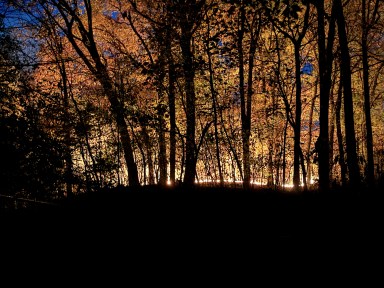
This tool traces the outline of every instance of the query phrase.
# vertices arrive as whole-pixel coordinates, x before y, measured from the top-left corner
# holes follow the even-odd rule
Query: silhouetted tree
[[[64,0],[42,1],[38,3],[34,1],[19,1],[15,0],[14,3],[19,9],[24,11],[32,17],[44,22],[47,17],[66,37],[80,58],[92,74],[100,83],[111,105],[111,110],[116,122],[118,128],[128,172],[129,185],[134,186],[140,185],[137,168],[133,154],[132,143],[128,125],[125,118],[123,105],[114,87],[114,83],[109,74],[105,63],[96,43],[95,39],[93,6],[95,5],[95,1],[85,0],[81,2],[70,3]]]
[[[366,139],[367,158],[366,171],[366,182],[369,187],[373,187],[375,183],[374,173],[373,138],[372,126],[371,113],[371,107],[369,77],[369,58],[368,54],[369,50],[368,43],[368,39],[370,31],[378,20],[379,16],[379,0],[372,1],[370,0],[362,0],[361,5],[362,9],[361,10],[361,45],[362,53],[363,75],[364,106],[365,115]],[[371,6],[374,8],[371,10]]]
[[[0,84],[0,160],[0,180],[2,187],[1,193],[13,196],[26,197],[41,200],[51,200],[57,197],[62,190],[63,178],[63,161],[64,147],[61,142],[44,131],[44,120],[41,111],[46,108],[44,103],[34,101],[34,91],[30,83],[30,72],[21,60],[22,49],[17,40],[9,33],[4,30],[2,19],[0,17],[0,69],[1,73]]]
[[[344,117],[346,140],[347,163],[349,175],[349,182],[350,186],[358,190],[361,183],[361,179],[357,154],[354,122],[353,101],[351,73],[350,52],[349,54],[348,40],[346,30],[346,24],[344,16],[342,0],[334,0],[335,15],[337,23],[339,40],[340,52],[342,82],[344,95]]]
[[[329,18],[328,33],[326,38],[325,21],[326,15],[325,11],[324,0],[313,1],[317,11],[317,22],[319,63],[320,97],[320,134],[316,142],[316,151],[318,152],[319,170],[319,189],[323,192],[329,191],[330,179],[329,139],[329,99],[331,84],[333,53],[333,45],[335,37],[335,9],[332,7],[331,17]]]

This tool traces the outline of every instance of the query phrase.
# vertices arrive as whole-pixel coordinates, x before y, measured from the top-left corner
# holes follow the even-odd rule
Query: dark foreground
[[[287,273],[297,284],[298,279],[304,279],[307,287],[324,280],[323,284],[335,283],[335,275],[342,279],[340,284],[361,274],[362,268],[369,269],[371,280],[374,267],[380,268],[383,242],[383,206],[382,197],[372,193],[360,195],[338,192],[322,195],[317,193],[295,194],[264,190],[254,191],[244,191],[240,189],[160,189],[156,187],[145,187],[138,189],[115,189],[79,196],[73,200],[54,205],[14,211],[0,211],[0,242],[2,267],[2,276],[16,275],[10,279],[14,282],[23,280],[49,283],[49,287],[71,286],[79,284],[79,277],[87,286],[104,284],[108,287],[121,286],[121,283],[177,283],[177,287],[190,283],[198,285],[223,283],[238,287],[245,278],[257,283],[264,276],[269,284],[278,279],[287,284]],[[316,276],[305,278],[311,270]],[[330,282],[326,282],[326,276],[331,277]]]
[[[160,189],[154,186],[137,189],[112,189],[79,196],[72,200],[53,205],[10,211],[0,211],[0,242],[2,266],[2,275],[8,275],[4,270],[18,274],[11,279],[35,279],[39,281],[55,275],[50,283],[73,285],[79,275],[86,280],[87,286],[90,279],[99,286],[101,276],[109,288],[111,281],[123,281],[132,282],[135,277],[140,281],[151,281],[167,283],[205,283],[208,276],[212,285],[220,280],[226,283],[231,277],[235,287],[241,279],[232,272],[238,270],[242,274],[253,275],[257,263],[280,279],[281,271],[293,271],[291,275],[304,275],[304,271],[314,271],[317,265],[321,275],[309,280],[315,283],[329,273],[332,267],[337,274],[348,265],[358,269],[381,261],[383,243],[383,203],[378,193],[353,194],[336,192],[324,195],[313,192],[304,194],[282,193],[266,190],[246,191],[239,189],[200,188],[192,189]],[[32,274],[32,278],[26,278],[25,270]],[[219,270],[223,274],[213,274]]]
[[[79,195],[75,199],[51,205],[45,205],[11,211],[1,211],[1,228],[4,235],[24,235],[30,237],[34,234],[37,238],[40,234],[57,235],[93,235],[97,237],[117,237],[122,236],[132,239],[142,239],[143,241],[160,240],[172,235],[175,241],[181,237],[196,238],[196,241],[202,241],[210,236],[225,237],[238,237],[246,240],[253,239],[313,239],[354,239],[381,236],[383,203],[381,195],[377,192],[347,193],[335,192],[324,195],[314,192],[301,193],[285,192],[278,192],[271,190],[249,190],[200,187],[192,189],[179,188],[174,189],[149,186],[133,189],[124,188],[105,190],[87,195]]]

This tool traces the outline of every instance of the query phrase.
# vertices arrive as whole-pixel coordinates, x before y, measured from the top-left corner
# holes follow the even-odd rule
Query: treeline
[[[246,0],[162,0],[158,1],[112,0],[2,0],[0,15],[1,171],[2,194],[42,199],[62,198],[86,191],[122,185],[136,186],[148,184],[173,185],[181,183],[189,187],[198,181],[214,185],[239,183],[246,188],[256,185],[328,191],[333,187],[375,188],[382,183],[384,167],[383,94],[383,23],[384,2],[377,0],[280,1]]]

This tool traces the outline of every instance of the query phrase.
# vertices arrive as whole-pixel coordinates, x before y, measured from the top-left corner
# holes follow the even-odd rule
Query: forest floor
[[[321,194],[315,191],[297,193],[290,191],[285,192],[262,188],[245,190],[240,188],[225,188],[197,186],[191,189],[177,188],[161,188],[157,186],[145,186],[137,188],[129,188],[125,187],[106,189],[88,194],[80,194],[70,201],[61,202],[54,205],[46,205],[9,211],[1,210],[1,220],[3,229],[31,230],[42,231],[46,228],[51,231],[72,231],[77,230],[80,234],[87,230],[96,231],[106,229],[113,232],[112,227],[124,227],[124,232],[150,236],[166,233],[177,235],[214,235],[219,234],[225,237],[235,235],[248,239],[290,238],[299,239],[326,239],[330,237],[343,239],[375,237],[382,235],[383,203],[382,193],[366,191],[334,191],[327,194]]]
[[[89,279],[97,279],[109,269],[108,281],[118,275],[128,281],[125,275],[137,275],[143,281],[148,278],[158,281],[164,277],[176,281],[178,274],[185,282],[205,273],[212,278],[218,277],[212,271],[222,270],[229,276],[237,278],[233,273],[233,269],[254,273],[252,266],[258,263],[268,268],[277,279],[282,275],[275,271],[293,271],[293,275],[302,276],[304,269],[311,271],[317,266],[321,275],[309,280],[315,283],[332,269],[338,275],[345,265],[355,267],[371,267],[381,260],[383,242],[383,198],[381,193],[355,193],[334,191],[326,195],[314,191],[306,193],[280,192],[270,189],[245,190],[238,188],[198,187],[191,189],[146,186],[138,188],[114,188],[77,196],[72,200],[50,205],[13,210],[0,210],[0,244],[2,261],[10,271],[35,271],[33,277],[48,275],[58,275],[55,281],[65,279],[67,274],[83,275],[90,266]],[[226,274],[220,278],[225,282]]]

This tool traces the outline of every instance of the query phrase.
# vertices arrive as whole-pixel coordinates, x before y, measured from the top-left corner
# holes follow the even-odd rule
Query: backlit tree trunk
[[[181,20],[181,37],[180,42],[183,60],[183,67],[185,82],[186,106],[187,129],[186,136],[186,158],[185,167],[184,184],[187,186],[194,186],[195,175],[196,171],[195,152],[195,104],[196,99],[194,82],[195,74],[193,60],[192,46],[191,43],[192,37],[191,30],[192,28],[188,22]]]
[[[349,185],[357,190],[361,183],[360,176],[359,165],[357,156],[356,143],[354,122],[353,101],[350,55],[346,30],[346,24],[344,16],[342,3],[341,0],[334,0],[335,4],[336,16],[338,29],[339,41],[341,56],[340,55],[341,64],[342,80],[344,95],[344,117],[345,125],[347,160],[349,175]]]
[[[368,186],[373,187],[375,182],[374,175],[374,168],[373,145],[373,137],[371,117],[371,112],[369,78],[369,70],[368,47],[368,34],[371,26],[377,16],[378,6],[379,2],[380,1],[376,0],[373,13],[372,14],[372,19],[369,19],[370,14],[367,14],[367,5],[366,0],[362,0],[362,30],[361,41],[363,72],[364,105],[365,117],[366,123],[366,143],[367,149],[366,180]],[[368,4],[371,2],[368,0]]]
[[[324,0],[314,1],[317,10],[318,26],[317,32],[318,32],[319,69],[320,83],[320,134],[316,142],[316,151],[318,152],[319,166],[319,188],[321,192],[329,192],[330,176],[329,145],[329,97],[331,82],[333,45],[335,32],[334,7],[332,9],[332,13],[329,22],[328,36],[326,43]]]

